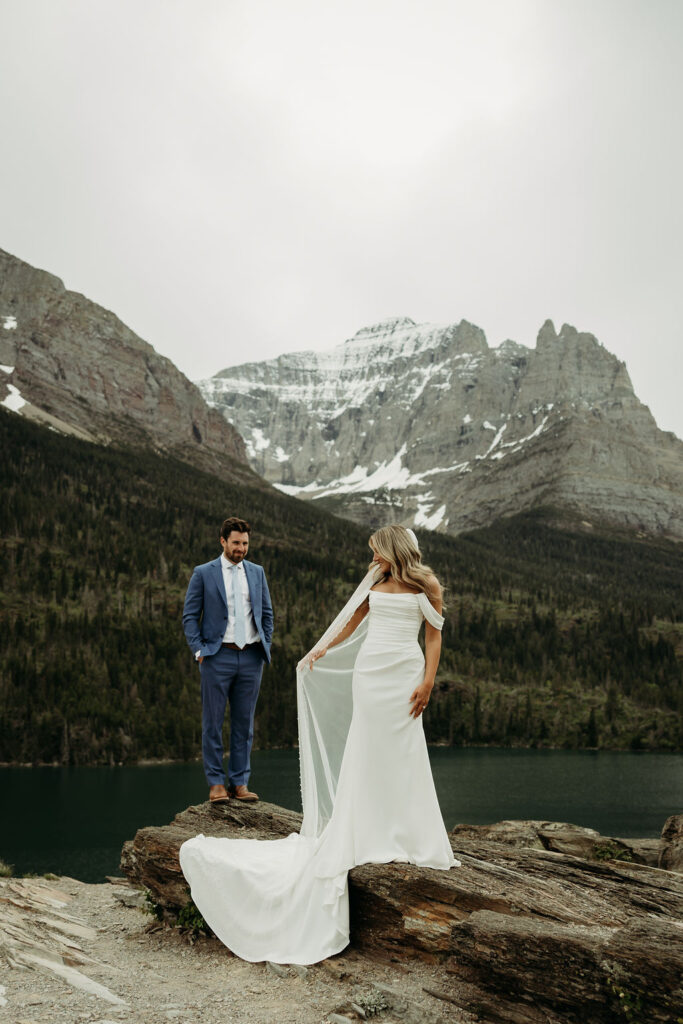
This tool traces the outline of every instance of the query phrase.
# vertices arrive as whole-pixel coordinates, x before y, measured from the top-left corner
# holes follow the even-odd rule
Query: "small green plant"
[[[613,981],[609,981],[608,986],[613,998],[613,1006],[622,1018],[632,1024],[644,1024],[643,1012],[642,993],[633,993],[621,985]]]
[[[0,877],[11,877],[13,874],[13,866],[0,859]]]
[[[209,929],[199,910],[190,898],[183,908],[179,912],[177,920],[177,927],[181,929],[189,931],[193,937],[197,937],[200,933],[207,934]]]
[[[633,857],[630,851],[626,849],[617,847],[608,843],[603,844],[596,844],[593,849],[593,855],[595,859],[600,861],[611,860],[618,860],[626,862],[633,862]]]
[[[163,921],[164,917],[164,909],[160,904],[156,902],[150,890],[145,890],[145,903],[143,910],[154,917],[158,921]]]

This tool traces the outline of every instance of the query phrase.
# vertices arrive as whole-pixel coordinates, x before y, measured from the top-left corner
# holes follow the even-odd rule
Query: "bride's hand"
[[[326,648],[311,652],[302,659],[298,666],[301,669],[306,668],[311,670],[315,661],[324,656],[328,648]]]
[[[429,701],[433,685],[423,681],[413,692],[410,698],[411,708],[410,715],[415,718],[419,717],[425,709]]]

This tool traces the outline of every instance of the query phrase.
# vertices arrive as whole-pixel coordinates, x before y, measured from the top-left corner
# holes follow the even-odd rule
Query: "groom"
[[[258,795],[248,790],[254,715],[264,662],[270,662],[270,648],[273,629],[273,612],[264,570],[246,559],[249,543],[250,525],[236,516],[223,521],[220,533],[222,556],[195,568],[188,587],[184,606],[183,625],[188,644],[200,666],[202,706],[202,746],[205,774],[210,787],[209,800],[216,803],[228,802],[230,796],[245,802],[258,801]],[[223,760],[222,727],[228,700],[231,720],[228,772],[229,792],[225,787]]]

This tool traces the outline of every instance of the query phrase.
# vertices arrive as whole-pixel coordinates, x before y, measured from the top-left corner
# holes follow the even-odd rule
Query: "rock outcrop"
[[[587,859],[537,845],[538,833],[552,832],[552,822],[504,823],[492,833],[465,825],[452,831],[452,848],[463,866],[444,872],[404,864],[364,865],[349,872],[352,944],[363,952],[391,957],[427,959],[440,967],[442,990],[452,980],[454,1003],[475,1011],[481,1021],[511,1024],[540,1024],[546,1021],[589,1024],[615,1021],[626,1006],[639,1012],[638,1019],[664,1024],[683,1014],[683,877],[638,862],[618,859]],[[169,826],[141,829],[122,851],[122,868],[131,881],[150,889],[156,902],[171,911],[184,907],[190,897],[177,860],[181,842],[199,832],[215,836],[268,839],[286,835],[299,828],[300,816],[267,803],[248,807],[233,803],[219,808],[205,804],[182,811]],[[568,835],[576,826],[561,825],[554,831]],[[620,842],[599,837],[603,847]],[[518,845],[522,835],[528,836],[529,845]]]
[[[662,831],[662,841],[657,864],[660,868],[683,873],[683,814],[669,816]]]
[[[452,830],[451,836],[457,840],[500,843],[520,849],[526,848],[552,851],[591,860],[618,860],[657,867],[663,866],[660,862],[665,847],[664,830],[660,839],[623,839],[603,836],[593,829],[568,823],[528,820],[510,820],[484,826],[458,825]]]
[[[40,879],[0,879],[0,964],[26,972],[32,970],[50,974],[71,986],[111,1004],[119,1006],[125,1005],[124,1000],[87,973],[93,967],[104,967],[84,951],[81,944],[84,940],[93,940],[96,936],[96,930],[68,912],[70,896],[61,889]],[[112,975],[116,973],[116,968],[108,968]]]
[[[390,320],[358,332],[352,339],[328,352],[301,352],[229,368],[198,384],[204,395],[243,435],[252,468],[289,494],[318,502],[372,527],[391,521],[454,533],[488,524],[498,518],[541,506],[557,506],[595,524],[603,520],[657,534],[683,538],[683,442],[658,428],[649,410],[636,398],[626,367],[592,336],[565,324],[558,334],[549,320],[540,328],[535,351],[509,340],[491,350],[481,329],[463,320],[457,325],[436,326],[405,319]]]
[[[246,465],[246,452],[240,435],[216,411],[208,407],[198,389],[168,360],[108,311],[79,294],[66,289],[58,277],[34,268],[0,249],[0,405],[69,434],[98,443],[147,447],[167,453],[222,477],[254,477]]]

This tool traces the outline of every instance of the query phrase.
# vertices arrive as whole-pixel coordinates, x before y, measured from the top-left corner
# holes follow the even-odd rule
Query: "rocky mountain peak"
[[[395,317],[383,320],[371,325],[362,328],[350,339],[345,344],[351,344],[356,341],[361,341],[377,335],[391,335],[398,329],[416,327],[415,321],[407,317]]]
[[[6,409],[45,423],[57,430],[99,443],[120,443],[147,446],[167,452],[217,474],[248,472],[243,439],[218,412],[208,407],[198,389],[176,367],[111,313],[78,293],[67,290],[60,279],[0,250],[0,402]]]
[[[208,402],[223,412],[244,437],[251,466],[285,492],[325,503],[340,513],[372,525],[399,520],[407,525],[456,532],[544,503],[574,509],[584,518],[596,517],[683,537],[683,443],[658,429],[648,409],[636,398],[625,366],[591,335],[564,323],[558,335],[551,319],[542,324],[535,350],[510,340],[491,350],[482,329],[462,319],[458,324],[418,324],[404,316],[372,325],[328,352],[300,352],[259,363],[230,368],[198,384]]]
[[[632,399],[637,406],[641,405],[636,398],[626,366],[604,347],[592,333],[578,331],[574,326],[564,323],[558,335],[551,320],[546,320],[538,334],[535,355],[527,382],[527,388],[536,388],[535,393],[539,396],[547,392],[550,380],[558,398],[563,397],[574,402],[599,403],[609,396],[610,400],[623,399]]]
[[[517,359],[526,359],[529,352],[528,348],[510,339],[505,339],[494,351],[499,358],[504,358],[512,360]]]
[[[537,335],[536,350],[539,351],[556,343],[559,338],[555,329],[554,322],[550,319],[546,319],[540,329]]]

